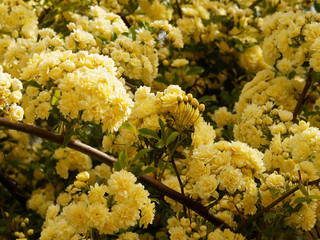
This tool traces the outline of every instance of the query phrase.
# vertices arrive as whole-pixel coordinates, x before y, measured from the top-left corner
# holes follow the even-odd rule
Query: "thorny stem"
[[[296,120],[297,116],[301,109],[303,103],[305,99],[307,93],[311,85],[312,81],[311,74],[313,70],[313,68],[310,68],[309,70],[307,79],[303,90],[298,101],[294,111],[293,116],[292,122],[294,123]]]
[[[180,193],[166,186],[159,181],[152,178],[146,175],[144,175],[137,178],[140,182],[156,190],[160,193],[182,204],[188,208],[192,210],[209,221],[216,226],[222,226],[222,228],[228,228],[234,231],[234,229],[222,220],[216,216],[205,207]],[[64,138],[63,136],[40,128],[35,126],[30,125],[23,123],[16,122],[12,122],[7,119],[0,117],[0,126],[3,126],[12,129],[27,133],[59,144],[63,144]],[[68,144],[68,148],[69,147],[83,153],[90,155],[111,166],[118,160],[113,157],[108,155],[92,147],[75,140],[71,139]]]
[[[267,212],[272,208],[276,206],[279,203],[288,197],[292,194],[296,192],[300,188],[297,186],[285,193],[283,195],[273,202],[266,207],[262,209],[258,212],[248,218],[241,223],[238,227],[236,231],[237,232],[238,232],[245,226],[261,215],[262,215]],[[320,177],[319,179],[312,181],[308,182],[308,185],[315,185],[319,183],[320,183]]]

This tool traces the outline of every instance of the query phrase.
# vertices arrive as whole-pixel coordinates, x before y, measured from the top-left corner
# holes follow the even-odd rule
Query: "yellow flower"
[[[134,185],[137,180],[137,178],[131,173],[124,170],[119,171],[121,172],[116,172],[112,174],[108,181],[107,193],[111,195],[116,195],[116,197],[120,199],[124,198],[125,199],[131,197],[127,194],[129,194]]]
[[[98,183],[94,183],[96,184],[94,186],[90,186],[90,189],[88,193],[90,201],[93,205],[94,203],[101,204],[105,204],[106,202],[106,198],[104,196],[107,190],[107,186],[106,186],[103,184],[102,183],[99,187]]]
[[[77,232],[82,233],[86,233],[89,227],[89,223],[90,217],[88,210],[87,204],[81,201],[80,200],[77,204],[73,202],[69,205],[63,208],[63,210],[62,214],[70,226],[72,226]]]
[[[153,221],[155,214],[155,204],[153,203],[147,203],[143,205],[141,209],[141,217],[139,221],[139,226],[142,227],[147,228],[148,224],[151,224]]]

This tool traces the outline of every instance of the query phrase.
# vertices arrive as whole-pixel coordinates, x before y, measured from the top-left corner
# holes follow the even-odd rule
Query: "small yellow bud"
[[[184,96],[183,99],[184,102],[188,102],[188,97],[186,96]]]
[[[191,101],[191,105],[196,108],[200,107],[199,106],[199,103],[197,99],[193,98]]]
[[[200,104],[199,106],[199,110],[200,112],[204,112],[205,108],[205,105],[204,104]]]
[[[20,225],[22,226],[20,227],[24,227],[22,228],[26,227],[26,223],[24,222],[23,221]]]
[[[193,99],[193,95],[190,93],[188,93],[187,96],[189,101],[191,101]]]
[[[194,234],[193,232],[193,238],[197,240],[198,239],[200,239],[200,235],[199,234],[195,232]]]
[[[208,228],[204,225],[201,225],[200,227],[200,231],[206,231],[207,229]]]
[[[75,187],[78,188],[82,188],[86,186],[86,183],[81,181],[75,181],[74,184]]]
[[[34,230],[33,229],[29,229],[27,232],[28,235],[33,235],[34,234]]]
[[[88,181],[90,177],[89,173],[87,171],[83,171],[83,172],[78,173],[76,177],[77,180],[83,182]]]
[[[169,61],[167,60],[163,60],[163,64],[164,66],[168,66],[169,65]]]
[[[198,226],[197,225],[195,222],[192,222],[190,226],[191,226],[192,229],[194,229]]]
[[[24,221],[27,225],[29,222],[29,218],[25,218]]]

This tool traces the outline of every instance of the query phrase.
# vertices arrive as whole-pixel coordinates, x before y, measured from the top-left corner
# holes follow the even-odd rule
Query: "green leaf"
[[[153,150],[154,149],[143,149],[141,150],[137,153],[132,161],[133,162],[138,159],[139,159],[143,156],[149,152]]]
[[[147,128],[142,128],[138,130],[140,134],[144,136],[153,138],[159,140],[160,140],[160,138],[155,131],[152,130]]]
[[[161,139],[154,145],[158,148],[163,148],[165,144],[163,140]]]
[[[153,80],[164,84],[167,86],[171,85],[170,84],[168,80],[163,76],[159,76],[157,77]]]
[[[215,97],[211,95],[208,95],[204,96],[198,99],[199,102],[202,103],[208,102],[211,101],[216,101]]]
[[[28,80],[21,80],[21,82],[22,82],[24,86],[31,86],[39,88],[41,88],[41,85],[37,82],[34,80],[26,81]]]
[[[224,21],[228,18],[227,17],[226,15],[217,15],[212,18],[212,22],[214,23],[222,21]]]
[[[318,195],[309,195],[308,197],[312,199],[320,199],[320,196]]]
[[[199,66],[193,66],[195,67],[190,67],[187,73],[185,74],[188,75],[198,75],[204,72],[204,68]]]
[[[173,84],[177,84],[179,79],[179,77],[177,73],[175,72],[173,72],[172,75],[172,82]]]
[[[143,165],[144,167],[144,163],[141,162],[136,165],[129,168],[128,171],[132,172],[136,177],[138,177],[144,174],[143,170],[142,169]]]
[[[127,153],[125,148],[124,151],[123,149],[119,155],[118,160],[118,161],[114,163],[114,167],[116,171],[120,171],[120,170],[125,168],[127,163]]]
[[[300,190],[305,196],[309,196],[308,192],[304,185],[300,182],[299,181],[298,186]]]
[[[112,32],[111,41],[115,41],[117,38],[118,37],[116,33],[114,32]]]
[[[178,132],[173,132],[173,134],[172,132],[168,138],[167,137],[166,145],[168,145],[174,141],[175,141],[175,140],[179,134]]]
[[[71,129],[68,129],[64,136],[63,147],[67,147],[68,143],[70,142],[71,138],[74,133],[74,129],[73,128],[69,128]]]
[[[123,122],[121,126],[120,125],[120,129],[127,129],[133,132],[133,133],[137,133],[136,132],[135,126],[134,128],[130,123],[126,122]]]
[[[232,102],[231,97],[227,91],[223,90],[221,92],[221,97],[224,101],[226,104],[230,105]]]
[[[53,94],[51,105],[53,106],[54,104],[55,106],[58,101],[61,95],[61,92],[59,90],[55,90],[54,92],[54,96]]]
[[[149,166],[151,167],[146,167],[148,168],[144,169],[143,173],[146,174],[154,172],[158,169],[154,167]]]
[[[166,142],[166,138],[167,138],[165,130],[165,126],[161,118],[158,119],[158,120],[161,130],[161,140],[162,138],[164,142]]]
[[[317,12],[319,13],[320,11],[320,5],[318,1],[316,0],[314,3],[314,7]]]
[[[297,204],[305,202],[310,203],[312,200],[308,197],[300,197],[296,198],[293,202],[295,204]]]
[[[132,27],[129,29],[132,36],[132,38],[135,42],[136,38],[136,33],[137,35],[136,31],[137,27]]]

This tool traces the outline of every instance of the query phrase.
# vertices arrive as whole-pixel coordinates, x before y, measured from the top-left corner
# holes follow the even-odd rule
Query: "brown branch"
[[[294,123],[296,120],[297,116],[301,109],[303,103],[305,99],[307,93],[311,85],[312,81],[311,74],[313,70],[313,68],[310,68],[309,70],[307,79],[303,90],[298,101],[294,111],[293,116],[292,122]]]
[[[262,215],[270,210],[285,199],[298,190],[300,188],[297,186],[285,193],[283,195],[273,202],[266,207],[262,209],[261,210],[250,217],[248,218],[239,225],[236,231],[237,232],[238,232],[245,226],[249,223],[251,222],[258,217]],[[319,179],[309,182],[308,185],[314,185],[320,183],[320,177]]]
[[[146,175],[143,175],[138,178],[139,181],[148,186],[154,189],[160,193],[182,204],[197,213],[216,226],[221,226],[233,230],[229,225],[222,220],[217,217],[212,213],[205,207],[180,193],[166,186],[159,181],[152,178]],[[0,126],[4,126],[8,128],[13,129],[27,133],[59,144],[63,144],[64,136],[42,129],[41,128],[23,123],[16,122],[12,122],[7,119],[0,117]],[[68,147],[89,155],[96,158],[105,163],[111,166],[118,160],[115,158],[87,145],[75,140],[69,140]]]
[[[131,26],[131,25],[127,19],[125,15],[121,15],[120,14],[121,18],[127,27],[130,28]]]
[[[126,85],[131,88],[134,92],[137,90],[137,86],[136,86],[132,84],[127,81],[125,81],[125,85]]]

